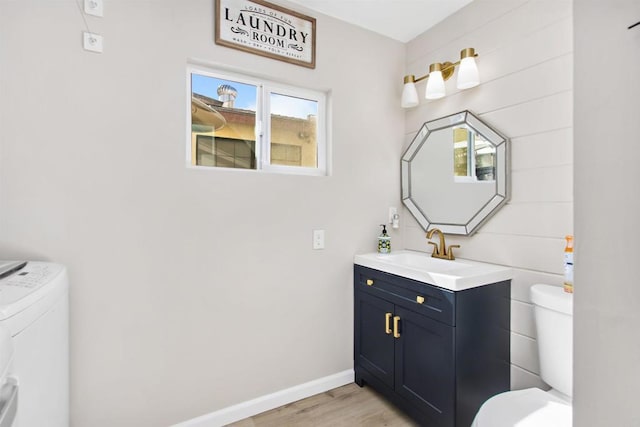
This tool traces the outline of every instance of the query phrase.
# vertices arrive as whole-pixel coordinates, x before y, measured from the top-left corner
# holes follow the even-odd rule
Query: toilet
[[[532,388],[501,393],[487,400],[481,407],[472,423],[472,427],[572,427],[572,355],[573,351],[572,330],[573,296],[560,287],[541,284],[531,286],[530,294],[534,309],[540,367],[540,378],[553,388],[547,391],[536,388]]]

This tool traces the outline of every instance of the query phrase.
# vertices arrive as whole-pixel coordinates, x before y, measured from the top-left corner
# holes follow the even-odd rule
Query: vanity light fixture
[[[454,63],[449,62],[439,63],[432,63],[429,67],[429,73],[418,78],[413,75],[408,75],[404,76],[404,84],[401,103],[403,108],[410,108],[418,105],[419,101],[415,83],[427,79],[425,99],[436,99],[444,97],[446,93],[444,82],[450,78],[453,74],[456,66],[459,66],[457,82],[457,88],[462,89],[468,89],[479,85],[479,78],[478,69],[474,58],[478,55],[473,48],[465,48],[460,53],[460,60]]]

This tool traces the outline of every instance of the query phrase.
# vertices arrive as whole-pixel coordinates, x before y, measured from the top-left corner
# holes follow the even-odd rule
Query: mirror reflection
[[[495,156],[496,150],[494,146],[479,134],[465,125],[452,128],[453,152],[453,174],[457,182],[472,181],[493,181],[495,178]]]
[[[435,227],[452,234],[472,234],[485,220],[502,206],[507,201],[507,140],[497,132],[468,111],[463,112],[425,123],[407,149],[402,159],[402,186],[403,202],[425,230]]]

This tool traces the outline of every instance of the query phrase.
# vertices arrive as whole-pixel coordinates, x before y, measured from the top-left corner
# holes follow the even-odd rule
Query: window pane
[[[474,147],[476,156],[476,176],[479,181],[495,181],[496,159],[496,147],[485,139],[482,135],[476,133],[475,143]]]
[[[465,177],[470,176],[471,165],[469,155],[468,157],[470,140],[469,139],[471,135],[465,127],[460,127],[456,128],[453,128],[454,160],[454,176],[459,177]]]
[[[196,165],[222,167],[256,169],[255,152],[255,134],[257,87],[253,85],[192,73],[191,84],[192,163]]]
[[[271,138],[270,144],[271,158],[271,164],[275,165],[298,166],[313,168],[318,167],[317,130],[318,102],[311,100],[274,93],[270,93],[270,116],[271,126],[270,130]]]
[[[221,138],[215,138],[215,145],[214,142],[214,137],[206,135],[197,135],[196,140],[196,164],[203,166],[211,166],[237,168],[251,169],[255,169],[255,142]]]

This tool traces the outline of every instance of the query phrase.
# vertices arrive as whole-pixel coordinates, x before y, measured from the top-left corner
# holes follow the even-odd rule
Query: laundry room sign
[[[316,19],[268,2],[260,0],[215,0],[215,43],[221,45],[303,66],[310,68],[315,68],[315,59]]]

